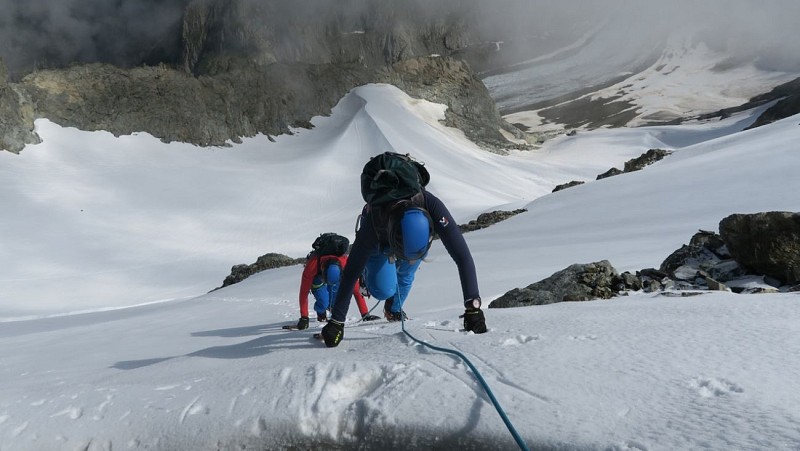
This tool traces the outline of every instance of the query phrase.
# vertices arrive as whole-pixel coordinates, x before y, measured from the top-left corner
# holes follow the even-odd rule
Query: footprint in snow
[[[744,392],[743,388],[732,382],[723,379],[698,377],[692,380],[690,384],[698,393],[702,397],[709,398],[723,396],[733,393],[740,393]]]
[[[570,336],[569,338],[573,340],[580,341],[588,341],[586,340],[592,341],[596,340],[599,338],[595,335],[579,335],[577,336]]]
[[[501,346],[517,346],[528,343],[533,341],[537,341],[541,339],[541,335],[529,336],[520,334],[515,337],[508,338],[501,342]]]
[[[648,451],[648,448],[643,444],[639,442],[633,441],[629,441],[625,443],[619,448],[617,449],[628,451]]]
[[[70,407],[50,416],[53,418],[61,416],[65,416],[73,420],[77,420],[83,416],[83,409],[80,407]]]

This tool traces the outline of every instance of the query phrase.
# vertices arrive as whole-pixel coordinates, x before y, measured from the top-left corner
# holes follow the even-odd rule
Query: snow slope
[[[388,150],[412,153],[431,167],[433,189],[441,191],[456,216],[465,222],[486,209],[511,203],[519,204],[542,194],[552,182],[533,169],[478,149],[461,135],[440,125],[435,119],[443,116],[443,107],[412,99],[393,87],[361,87],[340,102],[331,118],[316,118],[314,131],[298,130],[296,136],[280,136],[273,143],[262,136],[228,148],[202,148],[180,143],[165,144],[147,134],[116,138],[105,132],[87,132],[62,128],[45,120],[37,120],[37,131],[44,141],[17,155],[0,152],[0,200],[5,212],[0,227],[0,253],[11,260],[0,277],[0,316],[8,316],[9,304],[20,308],[14,315],[55,310],[67,311],[148,302],[198,295],[219,286],[234,264],[251,262],[266,252],[278,252],[297,257],[306,256],[308,245],[321,231],[334,231],[352,237],[355,220],[362,204],[357,175],[368,157]],[[448,164],[456,157],[464,161],[461,168]],[[64,303],[63,293],[70,294],[70,303]],[[476,187],[475,180],[484,180],[488,183]]]

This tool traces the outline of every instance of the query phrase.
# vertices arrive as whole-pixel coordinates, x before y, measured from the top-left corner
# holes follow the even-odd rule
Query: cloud
[[[530,41],[535,35],[540,43],[544,37],[554,40],[551,45],[569,41],[590,29],[606,23],[627,39],[651,40],[664,38],[665,33],[687,26],[704,29],[703,38],[711,45],[739,54],[760,55],[762,63],[773,67],[798,65],[792,47],[800,36],[794,23],[800,12],[800,3],[795,0],[669,0],[410,0],[223,0],[246,11],[263,12],[263,21],[279,34],[296,33],[286,25],[294,27],[305,19],[315,26],[322,23],[350,24],[365,20],[376,9],[385,9],[385,17],[390,17],[401,8],[413,8],[421,20],[463,17],[470,24],[477,39]],[[189,0],[0,0],[0,53],[13,75],[39,67],[63,66],[70,63],[99,61],[122,65],[178,61],[180,50],[180,26],[183,12]]]
[[[123,65],[132,61],[143,62],[168,59],[177,57],[179,46],[178,36],[184,7],[188,0],[0,0],[0,44],[0,56],[6,61],[12,75],[38,68],[57,67],[74,62],[93,62],[100,61]]]

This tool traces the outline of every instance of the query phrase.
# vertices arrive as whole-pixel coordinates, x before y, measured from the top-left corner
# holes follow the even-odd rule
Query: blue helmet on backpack
[[[433,232],[432,223],[429,215],[426,210],[416,207],[412,207],[403,211],[401,215],[390,225],[390,245],[392,253],[398,258],[410,261],[417,260],[423,258],[429,249],[433,239]]]

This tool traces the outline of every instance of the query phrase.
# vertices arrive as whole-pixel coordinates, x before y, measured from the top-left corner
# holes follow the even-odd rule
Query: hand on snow
[[[336,347],[340,343],[343,338],[344,334],[344,324],[338,321],[331,319],[322,329],[321,334],[324,341],[327,347]]]
[[[481,309],[467,308],[464,314],[460,316],[464,321],[464,329],[467,331],[471,331],[477,334],[487,333],[487,329],[484,315]]]
[[[298,322],[296,326],[298,330],[304,330],[308,328],[309,326],[309,318],[307,317],[301,317]]]

